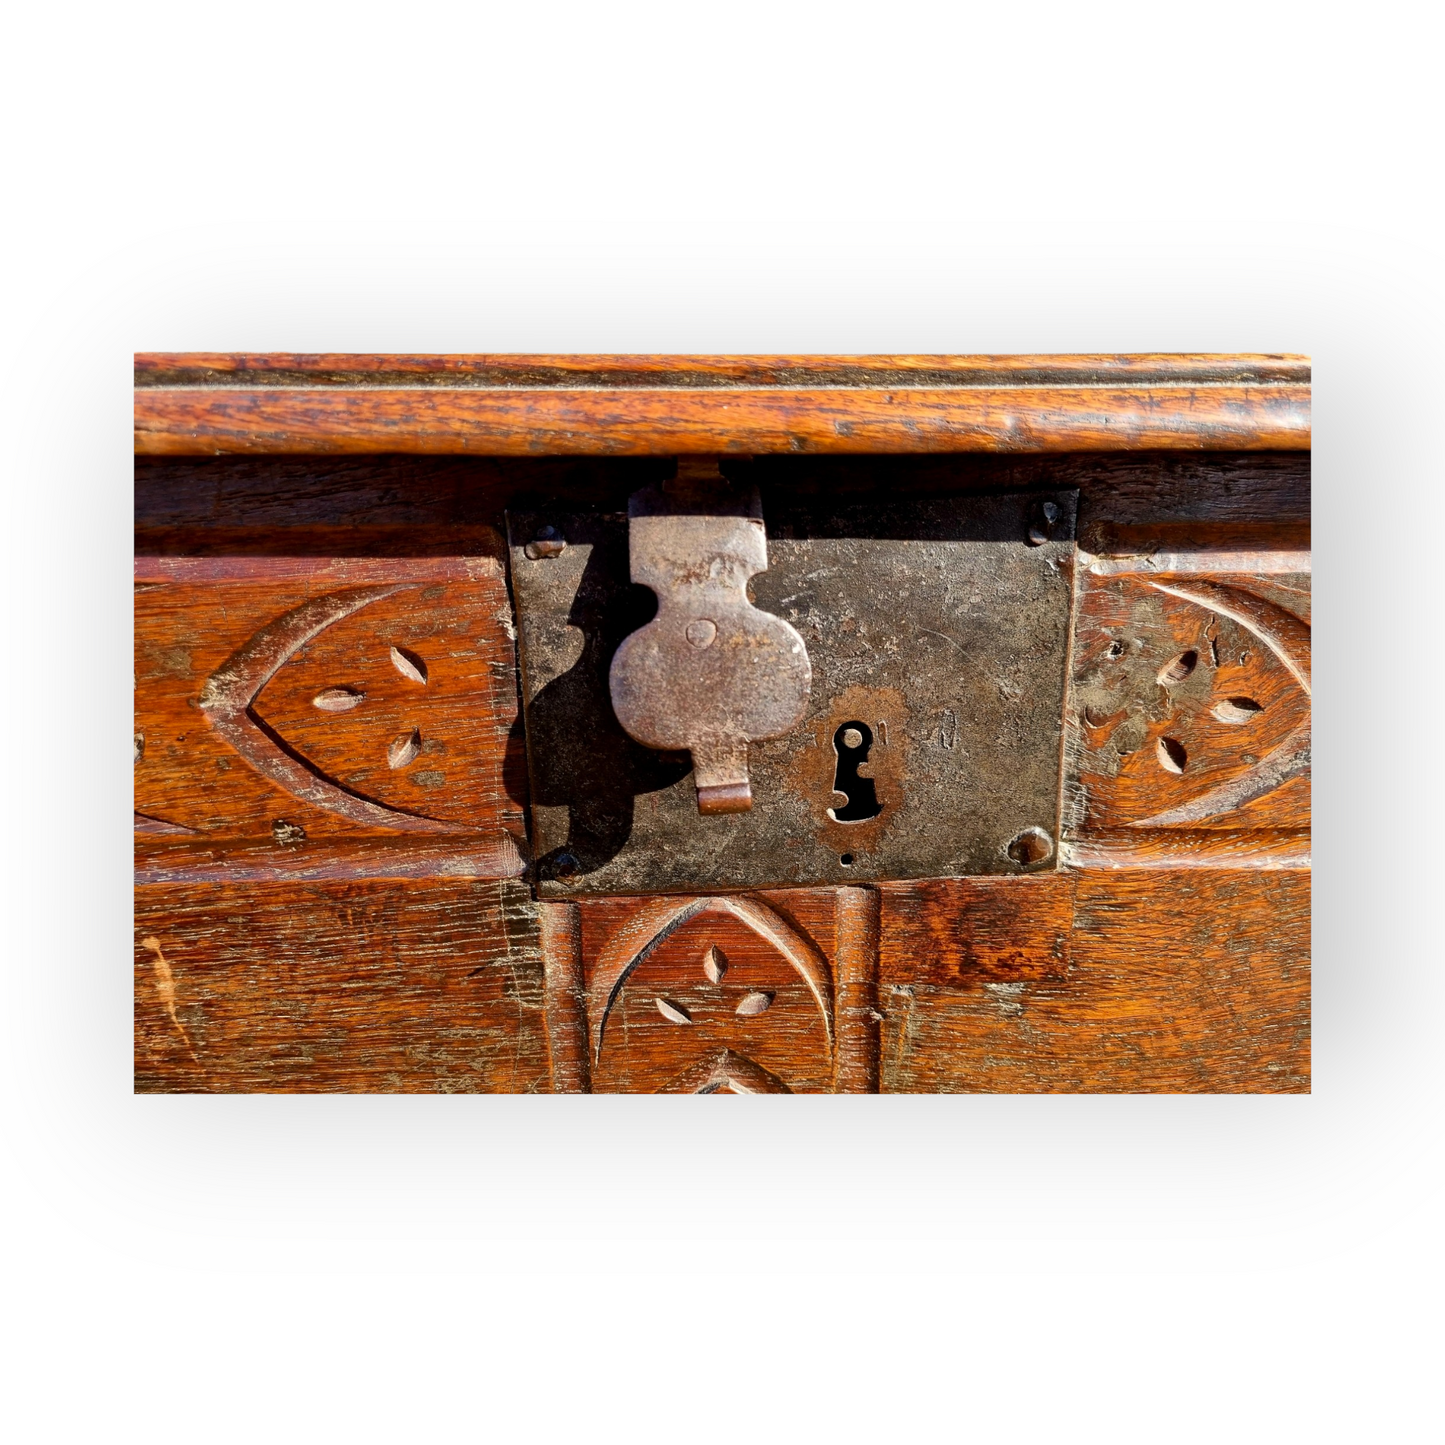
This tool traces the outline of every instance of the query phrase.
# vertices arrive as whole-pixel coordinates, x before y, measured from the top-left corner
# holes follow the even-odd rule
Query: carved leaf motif
[[[676,1024],[692,1024],[691,1014],[681,1005],[667,999],[659,997],[654,1000],[659,1013],[666,1019]]]
[[[767,1011],[774,999],[774,993],[763,991],[753,991],[744,996],[735,1011],[738,1016],[749,1017],[759,1015]]]
[[[197,703],[218,735],[251,766],[297,798],[361,823],[406,831],[455,832],[455,824],[377,802],[336,782],[303,756],[278,743],[270,730],[260,726],[251,709],[269,681],[305,644],[372,603],[409,589],[409,583],[360,586],[313,598],[263,627],[236,651],[208,678]]]
[[[1183,774],[1187,763],[1187,752],[1180,741],[1171,737],[1160,737],[1156,744],[1156,754],[1159,764],[1164,770],[1176,774]]]
[[[399,735],[391,744],[388,750],[388,764],[393,770],[404,768],[414,761],[420,752],[421,744],[419,729],[413,728],[409,732]]]
[[[1261,704],[1249,697],[1234,697],[1220,700],[1211,710],[1212,716],[1218,721],[1232,725],[1240,725],[1250,722],[1263,710]]]
[[[744,1094],[790,1093],[788,1086],[777,1076],[750,1059],[725,1048],[720,1055],[703,1060],[672,1080],[664,1087],[663,1092],[703,1094],[729,1093]]]
[[[714,945],[710,947],[703,957],[703,967],[708,980],[714,984],[720,983],[728,967],[728,961],[725,954]]]
[[[364,692],[344,687],[332,687],[324,690],[313,699],[314,706],[322,711],[333,712],[347,711],[361,704],[365,698]]]
[[[410,680],[425,685],[428,679],[428,670],[425,661],[417,654],[411,650],[392,646],[390,650],[391,660],[399,673]]]
[[[1161,686],[1173,686],[1183,682],[1191,676],[1198,663],[1198,652],[1194,649],[1188,649],[1175,657],[1158,670],[1157,680]]]

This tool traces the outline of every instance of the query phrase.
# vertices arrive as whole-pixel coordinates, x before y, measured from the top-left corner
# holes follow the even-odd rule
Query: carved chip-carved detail
[[[829,962],[815,944],[768,904],[747,896],[656,900],[642,905],[604,944],[595,962],[587,995],[593,1075],[601,1088],[625,1072],[630,1089],[642,1086],[670,1092],[791,1092],[790,1085],[765,1061],[785,1058],[800,1065],[814,1087],[825,1087],[832,1069],[834,990]],[[732,937],[725,950],[715,941],[720,929]]]
[[[770,1093],[784,1094],[792,1092],[780,1078],[754,1062],[729,1050],[724,1050],[715,1057],[703,1060],[666,1085],[658,1092],[702,1094],[729,1092],[741,1094]]]
[[[1245,627],[1278,657],[1298,683],[1308,701],[1311,697],[1311,635],[1309,626],[1280,607],[1239,588],[1204,580],[1181,583],[1152,582],[1155,588],[1230,619]],[[1133,824],[1137,827],[1182,826],[1229,812],[1268,794],[1295,777],[1308,775],[1311,767],[1311,721],[1308,715],[1285,739],[1243,773],[1182,804]],[[1230,726],[1247,726],[1263,708],[1256,700],[1223,698],[1210,709],[1211,717]]]
[[[750,895],[542,902],[538,905],[547,989],[547,1013],[553,1087],[560,1092],[873,1093],[880,1086],[879,996],[881,894],[872,888],[847,887]]]
[[[457,826],[446,821],[384,805],[344,787],[329,778],[271,728],[253,710],[258,696],[279,670],[299,649],[336,623],[376,601],[407,589],[409,584],[360,587],[312,599],[265,626],[232,655],[207,679],[198,704],[216,731],[249,765],[300,799],[361,824],[408,831],[453,832]],[[316,695],[316,706],[333,712],[346,710],[364,701],[364,693],[335,686]],[[401,673],[424,686],[425,671],[416,655],[391,647],[391,659]]]
[[[189,831],[199,849],[252,842],[289,871],[330,867],[329,852],[371,833],[378,846],[389,839],[420,867],[420,854],[470,838],[480,876],[515,876],[523,869],[517,838],[524,833],[510,610],[499,560],[491,557],[359,558],[187,557],[137,557],[137,574],[148,580],[136,603],[135,697],[137,833]],[[162,838],[137,843],[145,857],[214,866],[209,853],[185,853],[180,833],[173,846]],[[352,853],[350,867],[397,867],[401,856]]]
[[[774,948],[803,979],[818,1005],[830,1050],[832,1043],[832,991],[827,962],[818,948],[765,903],[745,897],[723,896],[653,903],[640,909],[605,947],[597,961],[589,994],[594,1060],[601,1056],[608,1017],[626,981],[665,941],[692,919],[708,914],[723,914],[737,919]],[[705,978],[708,972],[700,962],[699,970]]]
[[[1081,605],[1071,717],[1076,781],[1066,821],[1072,834],[1112,829],[1307,827],[1308,796],[1285,786],[1308,777],[1311,759],[1311,644],[1307,575],[1231,577],[1228,581],[1182,573],[1163,576],[1116,574],[1089,583]]]

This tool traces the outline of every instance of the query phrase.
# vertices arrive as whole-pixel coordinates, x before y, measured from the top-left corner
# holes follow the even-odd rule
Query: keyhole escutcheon
[[[833,741],[838,760],[835,774],[834,791],[846,799],[844,805],[828,809],[829,817],[840,823],[861,822],[879,816],[883,807],[877,796],[874,780],[866,772],[867,760],[874,741],[872,730],[860,720],[843,723],[836,731]]]

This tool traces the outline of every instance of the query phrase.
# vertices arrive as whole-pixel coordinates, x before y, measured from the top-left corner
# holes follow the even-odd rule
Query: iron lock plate
[[[535,882],[542,897],[739,889],[1037,871],[1056,866],[1064,703],[1071,622],[1076,491],[1029,492],[830,504],[816,499],[764,496],[768,566],[749,585],[754,605],[790,623],[806,641],[813,677],[805,717],[786,735],[749,745],[753,803],[749,812],[699,816],[689,754],[654,751],[628,737],[614,713],[607,674],[619,644],[656,614],[656,597],[630,582],[628,516],[616,513],[508,515],[530,776]]]

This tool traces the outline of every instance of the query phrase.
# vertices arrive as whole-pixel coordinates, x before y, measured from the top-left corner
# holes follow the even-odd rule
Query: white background
[[[1415,1440],[1440,1430],[1442,988],[1437,913],[1440,436],[1439,29],[1426,6],[1020,4],[204,5],[30,6],[4,21],[6,696],[4,1221],[7,1434],[13,1440],[820,1439]],[[1316,358],[1319,670],[1314,1094],[1292,1098],[987,1098],[700,1102],[459,1098],[140,1098],[130,1091],[129,710],[130,355],[145,350],[876,352],[1298,351]]]

